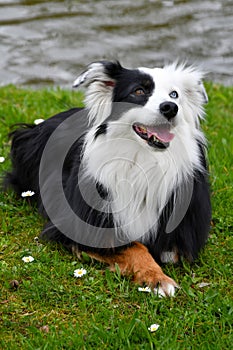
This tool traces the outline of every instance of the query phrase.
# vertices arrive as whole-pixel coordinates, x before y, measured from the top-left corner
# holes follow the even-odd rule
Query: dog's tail
[[[33,196],[33,200],[39,198],[39,171],[41,159],[46,145],[51,135],[60,124],[72,115],[83,109],[81,108],[74,108],[60,113],[44,121],[37,125],[35,124],[17,124],[13,131],[9,135],[12,142],[10,155],[12,163],[12,170],[6,174],[3,183],[3,189],[12,188],[19,196],[23,192],[28,191],[32,191],[36,193]]]
[[[38,147],[36,139],[36,125],[32,124],[18,124],[13,126],[18,128],[9,133],[9,137],[12,141],[10,157],[12,162],[12,170],[6,173],[3,182],[3,189],[12,188],[16,193],[20,195],[24,191],[30,190],[33,191],[37,190],[36,179],[36,170],[38,170],[37,164],[38,160]]]

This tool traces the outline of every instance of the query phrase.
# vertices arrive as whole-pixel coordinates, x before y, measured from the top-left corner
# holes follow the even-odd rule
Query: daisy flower
[[[35,193],[35,192],[28,190],[29,191],[22,192],[21,195],[23,197],[30,197],[34,195]]]
[[[34,124],[37,125],[45,121],[43,120],[45,119],[39,118],[41,119],[36,119],[34,120]]]
[[[160,326],[161,325],[156,324],[152,324],[149,328],[148,326],[148,330],[151,332],[153,332],[157,331]]]
[[[34,259],[32,256],[26,256],[21,259],[26,263],[29,263],[35,260]]]
[[[138,291],[141,292],[146,292],[150,293],[151,291],[151,289],[147,286],[145,287],[138,287]]]
[[[5,159],[2,155],[0,158],[0,163],[2,163],[6,160]]]
[[[77,278],[81,277],[87,273],[87,271],[85,269],[81,268],[79,269],[74,270],[74,277],[78,277]]]

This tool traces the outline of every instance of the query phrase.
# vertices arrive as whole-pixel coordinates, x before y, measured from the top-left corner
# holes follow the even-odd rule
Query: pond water
[[[200,65],[209,72],[207,78],[226,85],[233,85],[233,0],[193,0],[189,1],[181,0],[166,1],[124,0],[97,1],[59,0],[0,0],[0,85],[11,83],[31,86],[56,85],[64,87],[70,87],[75,77],[90,62],[101,59],[117,59],[127,67],[150,66],[160,66],[177,58]]]

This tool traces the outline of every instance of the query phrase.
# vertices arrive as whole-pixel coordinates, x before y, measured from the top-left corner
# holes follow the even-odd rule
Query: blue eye
[[[173,91],[168,95],[172,98],[175,99],[179,97],[178,92],[177,91]]]

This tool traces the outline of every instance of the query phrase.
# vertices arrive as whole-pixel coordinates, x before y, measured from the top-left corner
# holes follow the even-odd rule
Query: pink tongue
[[[152,127],[147,127],[147,132],[148,138],[149,138],[154,135],[161,141],[164,142],[169,142],[173,139],[175,135],[169,131],[169,127],[168,127],[164,125],[159,125],[155,127],[151,126]]]

